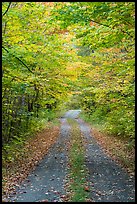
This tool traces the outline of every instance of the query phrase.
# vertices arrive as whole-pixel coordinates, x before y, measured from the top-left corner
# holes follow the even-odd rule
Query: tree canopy
[[[20,137],[26,133],[30,128],[35,126],[43,115],[50,120],[51,113],[58,110],[75,94],[77,102],[82,109],[95,120],[103,121],[104,127],[108,133],[128,138],[134,142],[134,110],[135,92],[134,88],[135,78],[135,3],[133,2],[2,2],[2,76],[2,86],[3,144],[6,144],[16,138],[20,142]]]

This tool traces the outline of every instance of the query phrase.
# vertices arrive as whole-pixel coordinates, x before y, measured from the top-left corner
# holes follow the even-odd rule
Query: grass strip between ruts
[[[76,121],[72,119],[68,119],[68,122],[71,126],[70,148],[69,153],[69,178],[70,182],[69,189],[71,192],[70,201],[77,202],[81,202],[88,201],[90,188],[89,190],[87,179],[88,171],[85,164],[85,150],[82,141],[82,135],[79,129],[78,125]]]

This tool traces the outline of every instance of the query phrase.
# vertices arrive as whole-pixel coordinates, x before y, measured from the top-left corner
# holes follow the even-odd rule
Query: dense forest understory
[[[20,163],[23,157],[27,159],[27,153],[23,150],[30,141],[34,139],[37,133],[41,132],[45,129],[53,134],[49,133],[51,141],[55,141],[59,132],[59,121],[56,119],[60,118],[66,109],[82,109],[81,117],[86,121],[90,123],[99,142],[115,156],[118,152],[118,158],[133,174],[134,170],[135,122],[134,123],[135,108],[135,2],[2,2],[2,155],[3,169],[2,167],[4,194],[10,186],[7,185],[9,175],[14,174],[13,169],[17,162]],[[120,147],[121,151],[117,152],[115,147]],[[35,148],[33,142],[28,144]],[[41,159],[40,155],[36,160]],[[112,150],[114,146],[115,151]],[[127,156],[125,157],[127,151]]]

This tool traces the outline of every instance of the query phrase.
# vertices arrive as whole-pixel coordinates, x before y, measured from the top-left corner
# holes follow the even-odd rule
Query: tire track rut
[[[134,177],[130,176],[117,164],[108,156],[104,153],[100,145],[98,145],[96,141],[93,137],[90,132],[90,126],[86,124],[83,120],[79,119],[77,119],[77,121],[81,130],[81,131],[84,136],[84,140],[86,152],[86,164],[88,168],[89,172],[89,178],[91,190],[91,197],[94,201],[95,202],[135,202],[135,184]]]
[[[65,118],[61,118],[63,119],[60,119],[61,124],[61,128],[59,137],[57,141],[50,149],[48,153],[45,157],[38,165],[35,169],[35,170],[31,172],[27,178],[17,189],[16,194],[12,195],[11,194],[10,201],[15,202],[40,202],[44,201],[51,202],[62,202],[62,198],[64,197],[65,191],[64,187],[65,179],[67,172],[68,155],[67,148],[65,148],[67,143],[69,139],[69,135],[70,127],[67,122]]]
[[[88,177],[90,185],[90,197],[93,202],[135,202],[135,196],[134,177],[131,177],[119,166],[109,157],[103,152],[102,148],[98,145],[96,141],[92,136],[90,130],[90,126],[78,117],[80,110],[70,110],[60,119],[61,125],[60,133],[59,137],[57,141],[50,149],[48,153],[35,169],[35,170],[31,172],[27,178],[17,189],[16,194],[10,196],[10,201],[15,202],[40,202],[44,201],[53,202],[64,202],[63,199],[67,193],[65,188],[67,173],[68,175],[68,146],[70,138],[70,132],[71,128],[67,122],[67,118],[71,118],[76,120],[82,133],[84,137],[84,143],[86,151],[85,154],[85,162],[87,167],[89,171],[89,175]]]

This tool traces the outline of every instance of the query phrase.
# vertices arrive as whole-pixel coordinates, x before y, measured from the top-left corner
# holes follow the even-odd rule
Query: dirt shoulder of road
[[[123,168],[131,175],[133,176],[135,173],[135,149],[133,148],[130,149],[128,145],[128,143],[124,138],[123,140],[114,136],[111,136],[103,133],[98,130],[97,128],[93,127],[91,129],[91,133],[94,138],[95,138],[99,145],[101,145],[101,146],[106,153],[107,154],[114,160]]]
[[[26,144],[22,150],[21,154],[20,152],[17,159],[17,160],[8,166],[7,169],[6,173],[3,176],[3,181],[4,181],[2,186],[3,196],[3,202],[8,196],[8,195],[15,192],[15,187],[19,185],[28,175],[30,171],[32,171],[36,167],[43,157],[47,154],[49,149],[56,141],[59,135],[60,127],[56,126],[52,126],[43,130],[32,138],[26,142]]]

